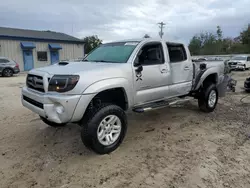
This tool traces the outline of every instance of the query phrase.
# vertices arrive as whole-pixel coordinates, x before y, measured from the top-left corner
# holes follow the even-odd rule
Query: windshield
[[[220,57],[208,57],[204,58],[200,58],[200,60],[204,60],[205,62],[205,60],[210,61],[222,61],[222,58]]]
[[[247,58],[243,56],[236,56],[238,57],[233,57],[232,60],[246,60]]]
[[[104,44],[97,48],[88,55],[84,60],[85,61],[103,62],[112,63],[126,63],[131,54],[139,42],[115,42],[117,43],[112,43]]]

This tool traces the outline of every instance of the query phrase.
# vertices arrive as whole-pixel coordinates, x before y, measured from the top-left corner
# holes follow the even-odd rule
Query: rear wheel
[[[216,107],[218,100],[218,91],[215,85],[216,84],[211,84],[209,85],[203,89],[198,100],[198,104],[200,109],[204,112],[213,112]]]
[[[62,127],[66,125],[66,123],[62,123],[60,124],[53,122],[50,121],[45,118],[40,116],[41,120],[46,124],[52,127]]]
[[[13,76],[13,70],[9,69],[11,68],[6,68],[5,70],[4,68],[2,75],[5,77],[9,77]]]
[[[99,154],[106,154],[111,152],[115,150],[122,142],[125,136],[127,128],[127,121],[125,112],[118,106],[110,104],[102,104],[99,108],[95,110],[89,118],[87,122],[83,127],[81,133],[81,137],[84,145],[91,149],[95,152]]]

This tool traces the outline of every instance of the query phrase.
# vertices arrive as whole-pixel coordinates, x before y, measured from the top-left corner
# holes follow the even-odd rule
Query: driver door
[[[135,96],[135,105],[141,105],[147,103],[164,99],[167,95],[169,90],[170,78],[170,73],[169,66],[165,60],[163,48],[162,43],[158,42],[151,42],[153,43],[148,43],[142,47],[137,56],[134,66],[134,74]]]

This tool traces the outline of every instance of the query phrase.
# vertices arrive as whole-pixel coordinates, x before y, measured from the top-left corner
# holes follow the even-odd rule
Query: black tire
[[[9,68],[7,68],[3,70],[2,75],[4,77],[12,77],[13,75],[13,70]]]
[[[245,67],[241,70],[244,71],[246,70],[246,65],[243,66]]]
[[[218,91],[215,85],[216,84],[209,84],[208,86],[207,84],[207,88],[206,86],[201,93],[199,98],[198,100],[198,104],[201,111],[209,113],[209,112],[213,112],[216,107],[218,100]],[[213,91],[215,91],[216,95],[216,100],[213,106],[210,106],[209,103],[209,99],[210,93]]]
[[[62,123],[60,124],[53,122],[50,121],[45,118],[40,116],[41,120],[46,124],[52,127],[62,127],[66,125],[66,123]]]
[[[86,147],[87,147],[91,149],[95,152],[99,154],[106,154],[110,153],[119,147],[119,146],[122,142],[125,136],[127,129],[127,118],[125,112],[118,106],[111,104],[103,104],[97,109],[92,112],[88,119],[87,123],[84,125],[82,125],[81,136],[82,141]],[[110,115],[114,115],[119,118],[119,119],[121,123],[121,131],[119,136],[115,142],[110,145],[106,146],[101,143],[98,139],[97,132],[99,125],[103,119]]]

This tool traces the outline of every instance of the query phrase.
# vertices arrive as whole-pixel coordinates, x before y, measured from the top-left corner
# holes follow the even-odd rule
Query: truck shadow
[[[97,155],[92,151],[91,151],[83,145],[80,134],[81,130],[80,126],[76,124],[69,124],[64,127],[58,128],[49,127],[45,123],[41,122],[39,118],[35,118],[30,121],[34,130],[29,134],[34,134],[30,139],[30,143],[29,148],[32,147],[35,151],[39,150],[39,153],[49,153],[53,152],[54,156],[66,158],[64,157],[71,156],[92,157]],[[140,137],[144,138],[144,134],[163,129],[168,129],[172,126],[170,122],[180,121],[180,117],[184,115],[187,116],[187,114],[195,114],[199,111],[197,106],[191,103],[187,103],[187,104],[164,108],[145,113],[139,114],[128,112],[128,130],[124,142],[121,146],[128,148],[132,147],[134,140],[136,140]]]

